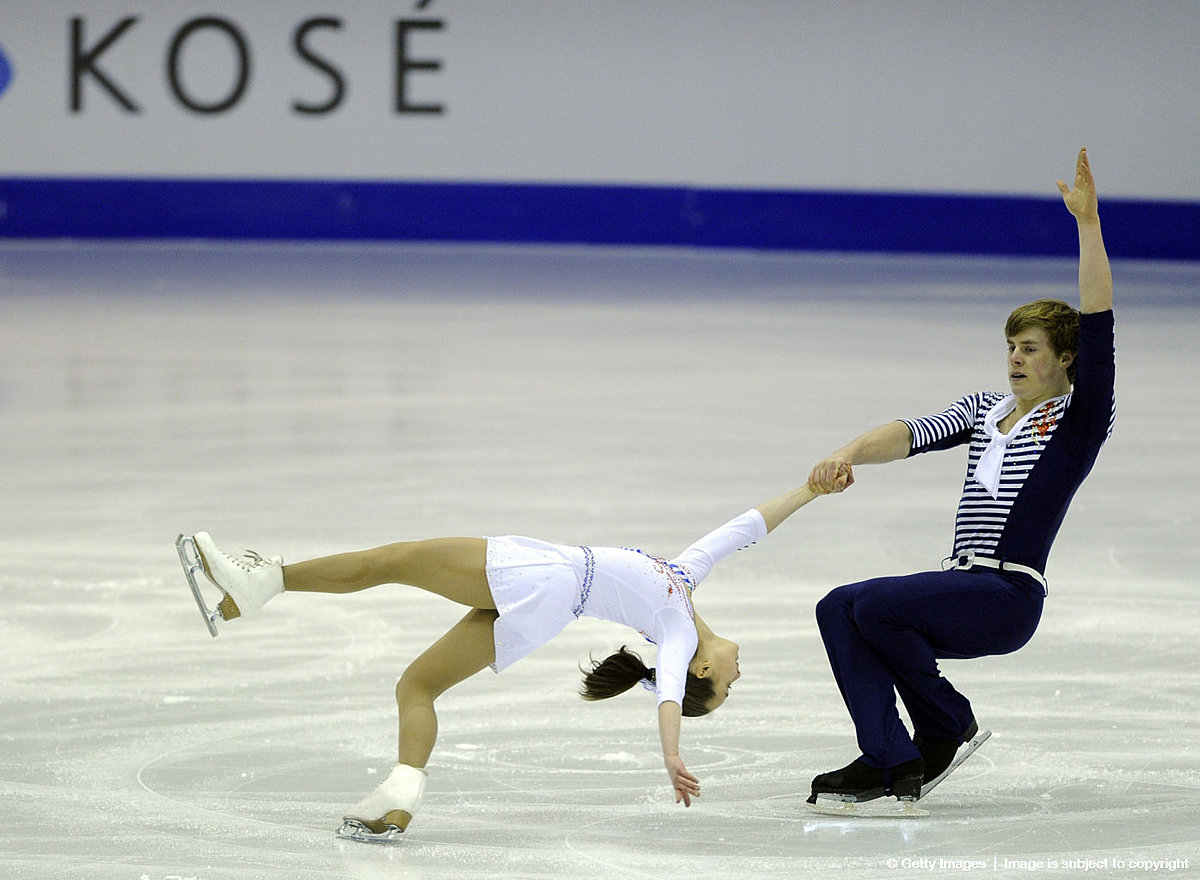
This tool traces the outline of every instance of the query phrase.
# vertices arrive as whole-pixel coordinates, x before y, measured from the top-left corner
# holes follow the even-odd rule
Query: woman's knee
[[[421,704],[427,704],[431,705],[438,694],[429,681],[424,678],[410,666],[401,676],[396,685],[395,692],[397,704],[402,710],[406,707]]]
[[[499,614],[495,609],[473,608],[443,637],[414,660],[402,674],[396,686],[396,696],[398,704],[431,703],[442,693],[478,671],[494,660],[493,625]]]

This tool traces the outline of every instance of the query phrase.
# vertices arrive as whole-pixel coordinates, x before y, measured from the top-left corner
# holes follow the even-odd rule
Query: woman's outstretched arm
[[[807,483],[757,507],[757,511],[762,515],[768,534],[791,515],[814,499],[819,495],[840,492],[853,483],[852,467],[849,462],[842,462],[839,467],[833,480],[831,489],[824,491],[815,488],[812,482]]]
[[[659,704],[658,711],[659,728],[665,765],[675,793],[675,803],[683,802],[686,807],[690,807],[692,797],[700,797],[699,780],[687,770],[679,755],[679,743],[682,711],[680,705],[670,699]]]

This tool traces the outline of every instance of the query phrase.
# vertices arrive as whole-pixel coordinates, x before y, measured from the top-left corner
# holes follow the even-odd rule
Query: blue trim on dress
[[[580,601],[573,610],[574,617],[578,619],[584,612],[592,588],[595,571],[595,559],[593,551],[587,546],[580,547],[585,557],[585,573],[581,587]]]

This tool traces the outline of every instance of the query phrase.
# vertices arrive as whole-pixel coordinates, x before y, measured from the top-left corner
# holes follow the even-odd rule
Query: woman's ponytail
[[[647,680],[654,685],[656,681],[655,670],[646,666],[639,655],[622,646],[619,650],[600,661],[591,661],[591,671],[581,667],[584,674],[583,685],[579,693],[583,699],[591,701],[606,699],[625,692],[643,680]],[[715,689],[711,678],[700,678],[689,671],[686,677],[685,690],[681,708],[682,716],[695,717],[708,714],[715,693]]]
[[[646,666],[639,655],[622,646],[619,651],[610,655],[601,661],[591,661],[590,671],[581,667],[584,677],[580,695],[583,699],[591,701],[606,699],[625,692],[644,679],[654,682],[655,678],[654,670]]]

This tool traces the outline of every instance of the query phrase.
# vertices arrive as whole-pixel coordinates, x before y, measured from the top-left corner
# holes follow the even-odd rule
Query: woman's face
[[[734,642],[718,638],[710,648],[706,657],[701,661],[696,674],[710,679],[714,687],[714,696],[709,709],[715,709],[724,703],[730,692],[731,686],[741,675],[738,659],[740,647]]]

